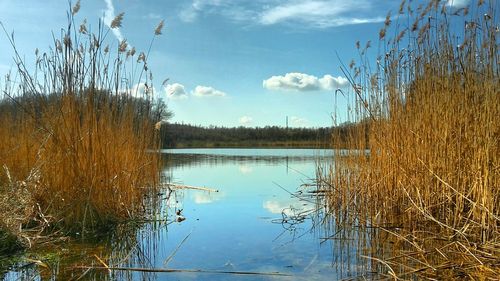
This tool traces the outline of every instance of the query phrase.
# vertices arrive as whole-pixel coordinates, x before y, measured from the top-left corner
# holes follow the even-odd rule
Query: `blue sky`
[[[140,50],[147,50],[156,26],[160,20],[165,19],[163,34],[155,39],[148,62],[155,78],[155,95],[163,98],[174,113],[173,122],[183,122],[197,125],[238,126],[251,126],[284,125],[288,115],[290,126],[310,127],[329,126],[333,124],[332,114],[337,114],[339,123],[347,120],[347,101],[342,97],[335,98],[335,90],[339,88],[346,89],[348,83],[342,76],[339,59],[346,64],[359,57],[355,42],[372,40],[372,57],[378,53],[378,33],[389,10],[396,14],[400,1],[374,0],[321,0],[307,1],[287,0],[151,0],[147,1],[131,0],[82,0],[80,12],[75,16],[77,24],[85,19],[89,25],[96,27],[100,18],[108,21],[119,13],[124,12],[125,16],[121,28],[114,31],[112,38],[116,42],[125,37],[129,44]],[[67,1],[9,0],[0,0],[0,19],[9,32],[14,31],[18,50],[28,63],[34,62],[34,49],[47,50],[51,45],[53,32],[57,35],[66,24],[66,15],[69,5]],[[5,35],[0,34],[0,75],[4,76],[14,65],[12,61],[13,53]],[[454,0],[451,4],[462,7],[468,0]],[[168,85],[161,85],[165,78],[169,78]]]

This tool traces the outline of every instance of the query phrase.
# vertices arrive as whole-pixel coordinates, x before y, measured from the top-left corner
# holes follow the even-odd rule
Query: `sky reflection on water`
[[[218,193],[190,190],[177,191],[181,199],[176,202],[176,208],[181,209],[186,221],[169,225],[168,229],[161,230],[160,237],[165,237],[155,267],[162,267],[162,261],[168,257],[185,237],[190,235],[167,266],[174,268],[292,273],[293,277],[264,276],[238,276],[238,279],[251,280],[331,280],[339,277],[332,253],[332,245],[330,241],[320,244],[320,238],[326,235],[321,227],[312,223],[321,219],[322,214],[314,212],[316,205],[314,201],[308,202],[299,200],[290,194],[297,191],[303,183],[309,183],[315,174],[317,156],[325,154],[318,150],[304,149],[295,150],[285,149],[184,149],[169,151],[169,168],[164,171],[173,182],[193,186],[206,187],[218,189]],[[175,274],[175,279],[190,280],[199,277],[203,280],[233,280],[235,276],[215,274],[200,274],[183,273]],[[283,224],[283,219],[298,214],[307,214],[307,218],[299,223],[290,219]]]
[[[330,217],[326,218],[322,201],[312,196],[297,198],[294,194],[298,191],[308,194],[303,184],[310,184],[314,176],[319,158],[324,164],[332,161],[331,152],[309,149],[181,149],[164,151],[166,164],[163,177],[173,183],[217,189],[219,193],[188,189],[178,190],[170,194],[165,190],[154,196],[162,199],[162,211],[144,224],[121,224],[116,231],[108,235],[80,241],[75,239],[61,247],[55,254],[60,259],[51,269],[42,268],[28,262],[22,262],[1,276],[5,280],[61,280],[81,278],[80,280],[333,280],[355,276],[365,272],[356,253],[358,239],[322,239],[337,233]],[[292,276],[240,275],[200,272],[194,273],[159,273],[128,271],[85,270],[74,268],[79,265],[103,266],[96,260],[96,256],[101,257],[111,266],[128,268],[175,269],[210,271],[281,272]],[[54,249],[39,249],[42,257],[54,253]],[[178,209],[186,220],[176,223]]]

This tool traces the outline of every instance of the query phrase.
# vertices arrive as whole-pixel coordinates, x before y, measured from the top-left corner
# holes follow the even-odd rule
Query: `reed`
[[[500,273],[500,145],[500,126],[498,120],[500,113],[500,99],[499,6],[497,1],[476,1],[466,8],[456,10],[448,7],[444,1],[433,0],[417,8],[411,6],[412,2],[401,2],[400,16],[392,20],[389,14],[381,31],[379,48],[382,53],[377,59],[376,65],[370,65],[367,54],[369,46],[363,49],[357,44],[360,54],[361,65],[342,68],[351,83],[355,100],[351,117],[353,121],[366,123],[348,142],[349,147],[355,147],[348,156],[338,156],[332,166],[318,169],[318,182],[329,188],[328,205],[338,227],[355,226],[370,232],[369,245],[360,254],[368,256],[381,275],[393,279],[496,279]],[[339,136],[333,135],[333,145],[338,145]]]
[[[20,232],[27,237],[20,238],[24,244],[29,244],[35,235],[28,235],[34,232],[38,235],[59,230],[76,233],[83,233],[109,227],[117,222],[143,215],[148,206],[144,206],[144,197],[155,190],[159,183],[160,161],[158,153],[150,153],[160,148],[157,128],[170,113],[166,109],[165,104],[157,100],[152,85],[152,76],[147,66],[147,53],[136,54],[135,48],[128,46],[126,41],[109,45],[108,33],[113,28],[119,28],[123,19],[123,14],[118,15],[108,28],[100,21],[94,33],[84,20],[79,26],[75,23],[80,1],[68,12],[68,25],[55,40],[51,49],[42,53],[36,50],[36,61],[33,68],[28,67],[17,50],[13,36],[8,36],[15,54],[16,72],[6,78],[3,89],[3,98],[0,102],[0,163],[4,168],[0,173],[0,227],[13,233]],[[152,38],[160,34],[163,22],[156,29]]]

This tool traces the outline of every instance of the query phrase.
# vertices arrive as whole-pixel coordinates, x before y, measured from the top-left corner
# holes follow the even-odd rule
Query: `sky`
[[[348,93],[349,84],[340,70],[341,63],[348,64],[353,59],[359,59],[359,53],[355,47],[356,41],[365,42],[378,42],[378,33],[389,10],[396,15],[399,8],[399,1],[385,0],[315,0],[311,1],[283,0],[82,0],[80,10],[75,17],[76,22],[86,21],[89,26],[97,27],[99,19],[109,26],[112,19],[121,12],[125,13],[121,28],[112,30],[112,39],[116,43],[125,38],[129,44],[139,50],[147,51],[157,25],[162,20],[166,21],[162,34],[154,39],[148,62],[154,76],[155,95],[165,101],[174,114],[170,122],[175,122],[206,126],[285,126],[287,118],[289,127],[325,127],[348,120],[348,100],[335,92],[338,88]],[[35,62],[35,49],[48,50],[52,43],[52,34],[59,34],[66,25],[70,4],[65,0],[0,0],[0,19],[8,33],[14,32],[18,51],[27,62]],[[14,53],[5,34],[0,34],[0,72],[1,78],[14,67],[13,58]],[[458,8],[467,4],[469,0],[449,0],[448,5]],[[369,55],[375,58],[380,46],[373,43]],[[168,78],[168,83],[161,83]]]

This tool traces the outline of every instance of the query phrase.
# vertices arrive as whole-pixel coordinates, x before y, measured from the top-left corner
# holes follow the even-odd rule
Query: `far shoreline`
[[[241,143],[200,143],[183,143],[172,146],[163,147],[162,149],[174,149],[209,148],[233,148],[250,149],[254,148],[265,149],[327,149],[332,148],[331,144],[323,143],[299,142],[290,142],[288,143],[284,142],[262,143],[257,142]]]

